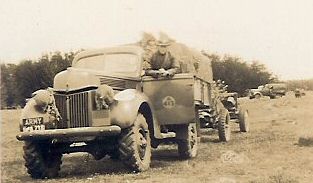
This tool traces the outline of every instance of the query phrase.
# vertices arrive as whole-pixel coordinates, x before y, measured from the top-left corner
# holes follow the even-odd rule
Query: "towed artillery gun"
[[[226,142],[230,140],[231,128],[231,122],[235,122],[239,124],[240,132],[249,132],[249,117],[248,110],[240,106],[238,102],[238,93],[234,92],[229,94],[227,91],[227,85],[220,84],[219,81],[217,83],[213,82],[211,86],[211,95],[212,105],[209,105],[199,108],[200,113],[199,114],[200,124],[202,128],[210,128],[217,129],[220,141]]]
[[[194,97],[195,103],[196,119],[198,122],[198,135],[200,135],[200,128],[210,128],[217,129],[220,141],[226,142],[230,140],[231,128],[230,122],[234,122],[239,123],[240,132],[249,132],[249,125],[248,110],[240,106],[238,102],[238,93],[227,93],[225,85],[220,85],[213,80],[213,71],[210,59],[204,55],[183,45],[175,44],[170,47],[171,53],[182,62],[181,67],[183,73],[187,72],[193,74],[195,79],[194,82]]]
[[[249,114],[247,109],[239,105],[238,98],[238,93],[236,92],[229,92],[227,91],[228,87],[228,85],[226,85],[224,81],[218,80],[216,85],[216,89],[218,92],[218,96],[221,101],[226,109],[228,110],[230,115],[230,119],[236,122],[237,123],[239,123],[239,126],[240,132],[249,132]]]
[[[248,109],[245,108],[239,105],[238,100],[238,93],[235,92],[231,93],[226,92],[221,94],[221,100],[226,109],[228,110],[230,115],[230,119],[239,124],[240,133],[241,132],[248,132],[250,131],[249,120],[249,114]]]

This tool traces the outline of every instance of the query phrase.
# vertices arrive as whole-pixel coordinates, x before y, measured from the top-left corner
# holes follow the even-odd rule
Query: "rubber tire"
[[[250,130],[249,118],[249,114],[248,110],[244,109],[240,109],[239,114],[239,124],[240,132],[249,132]]]
[[[199,139],[197,133],[197,128],[196,123],[190,123],[189,125],[185,127],[188,134],[187,135],[187,139],[182,139],[177,142],[178,144],[178,152],[181,158],[186,159],[188,159],[193,158],[197,156],[198,144]]]
[[[270,99],[275,99],[276,97],[277,96],[270,95]],[[279,97],[279,96],[278,95],[278,97]]]
[[[25,164],[27,171],[31,176],[33,178],[38,179],[49,178],[53,178],[57,177],[62,163],[61,158],[62,160],[62,154],[60,153],[55,153],[49,152],[46,148],[45,144],[40,144],[33,142],[28,142],[26,141],[23,147],[24,153],[23,157],[24,157],[26,163]]]
[[[256,99],[260,99],[261,98],[261,94],[255,94],[254,98]]]
[[[132,169],[133,171],[138,172],[146,171],[150,167],[151,159],[151,142],[150,135],[147,123],[145,117],[141,114],[139,113],[133,125],[133,126],[123,130],[119,139],[119,157],[125,165]],[[146,145],[144,153],[142,157],[140,155],[139,145],[139,141],[147,143],[146,144]]]
[[[227,109],[221,109],[220,111],[218,123],[218,130],[219,140],[223,142],[228,142],[230,139],[231,132],[230,125],[230,117],[229,113]]]

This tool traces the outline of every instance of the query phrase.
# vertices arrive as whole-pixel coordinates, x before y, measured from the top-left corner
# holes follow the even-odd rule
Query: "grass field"
[[[241,104],[247,107],[250,113],[250,125],[251,131],[247,133],[240,133],[238,125],[233,124],[231,141],[227,143],[220,143],[216,132],[203,130],[203,134],[197,157],[191,160],[183,161],[178,158],[175,145],[163,145],[153,151],[151,169],[145,172],[136,174],[128,171],[122,163],[105,158],[99,161],[94,160],[92,156],[82,153],[63,155],[63,162],[59,178],[48,180],[32,180],[25,170],[22,152],[23,143],[16,140],[15,136],[18,132],[20,110],[13,110],[1,111],[1,182],[7,183],[26,182],[30,181],[37,182],[55,183],[64,182],[68,183],[97,182],[186,182],[219,182],[228,183],[243,182],[256,183],[271,182],[275,183],[312,182],[313,178],[313,93],[308,93],[303,97],[297,100],[291,93],[285,97],[272,100],[265,98],[258,100],[252,100],[244,99],[240,100]]]

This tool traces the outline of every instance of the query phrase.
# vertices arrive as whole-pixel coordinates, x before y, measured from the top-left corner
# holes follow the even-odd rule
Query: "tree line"
[[[25,60],[18,64],[1,64],[1,107],[14,106],[21,106],[25,105],[25,99],[30,98],[32,93],[33,92],[39,89],[50,87],[53,85],[53,79],[56,74],[70,66],[75,54],[74,52],[65,53],[57,52],[52,53],[41,56],[38,60]],[[260,85],[273,82],[277,82],[279,80],[274,75],[267,70],[266,66],[255,61],[250,64],[237,57],[230,55],[225,55],[221,56],[216,54],[211,54],[203,52],[204,55],[211,59],[212,63],[213,75],[214,80],[223,80],[228,86],[228,90],[231,92],[238,92],[242,97],[249,88],[256,88]],[[290,82],[292,87],[297,87],[300,83]]]
[[[7,107],[18,106],[24,106],[27,98],[30,98],[32,93],[37,90],[53,86],[53,79],[56,74],[70,66],[72,61],[74,57],[74,52],[65,53],[57,52],[52,53],[41,56],[38,60],[25,60],[18,64],[1,64],[1,108]]]
[[[220,80],[224,81],[228,86],[228,92],[237,92],[241,96],[245,95],[248,89],[255,88],[261,85],[274,82],[279,82],[278,78],[273,73],[269,72],[265,65],[258,62],[259,61],[254,61],[250,64],[242,59],[242,58],[226,54],[221,56],[216,54],[210,54],[203,52],[201,52],[212,60],[213,78],[215,81]]]
[[[313,79],[307,79],[305,80],[292,80],[286,81],[287,85],[289,90],[301,89],[308,90],[313,90]]]

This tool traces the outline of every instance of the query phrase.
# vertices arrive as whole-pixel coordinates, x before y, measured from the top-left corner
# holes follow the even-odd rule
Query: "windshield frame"
[[[76,69],[80,69],[97,72],[102,73],[105,75],[111,76],[121,76],[134,78],[138,78],[141,76],[142,68],[142,58],[139,54],[132,52],[123,51],[120,51],[116,52],[106,52],[96,53],[88,55],[81,57],[78,60],[77,58],[76,62],[71,66]],[[97,69],[81,67],[78,66],[81,60],[82,61],[84,59],[99,56],[103,56],[103,58],[104,60],[99,61],[101,62],[105,62],[105,59],[106,55],[115,55],[118,54],[124,54],[133,55],[137,57],[137,59],[136,61],[138,65],[136,67],[136,71],[132,72],[124,72],[126,73],[120,72],[108,72],[103,69]],[[86,63],[88,63],[87,61]]]

